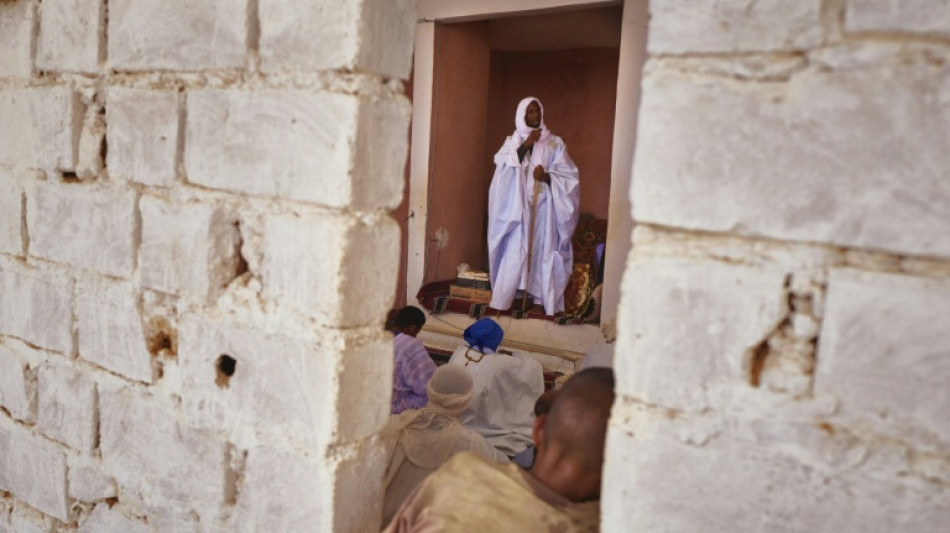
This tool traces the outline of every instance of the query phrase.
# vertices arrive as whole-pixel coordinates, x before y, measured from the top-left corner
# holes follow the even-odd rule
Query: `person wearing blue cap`
[[[497,351],[504,334],[498,323],[489,318],[482,318],[467,328],[462,335],[467,344],[458,347],[447,364],[463,366],[471,375],[474,382],[473,400],[461,417],[461,421],[464,426],[483,435],[487,441],[510,458],[532,444],[532,428],[534,420],[534,404],[544,391],[543,371],[541,365],[535,360],[522,354],[510,354]]]

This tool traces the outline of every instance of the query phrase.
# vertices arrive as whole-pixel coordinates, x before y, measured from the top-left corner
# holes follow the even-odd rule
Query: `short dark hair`
[[[396,328],[401,329],[411,326],[417,326],[421,328],[426,323],[426,316],[424,312],[416,307],[412,306],[406,306],[398,312],[395,318],[395,324]]]

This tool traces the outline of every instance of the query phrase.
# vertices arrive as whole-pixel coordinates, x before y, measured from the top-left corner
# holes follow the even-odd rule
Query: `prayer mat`
[[[583,316],[574,316],[561,313],[554,315],[546,315],[543,308],[540,304],[532,306],[523,312],[520,307],[520,300],[516,300],[511,309],[507,310],[499,310],[492,308],[486,303],[475,303],[468,300],[449,297],[449,287],[455,280],[451,279],[432,282],[423,286],[417,295],[419,303],[433,314],[440,314],[446,312],[465,314],[476,320],[485,317],[511,316],[516,319],[523,319],[527,318],[551,321],[560,325],[583,324],[593,307],[588,305]]]

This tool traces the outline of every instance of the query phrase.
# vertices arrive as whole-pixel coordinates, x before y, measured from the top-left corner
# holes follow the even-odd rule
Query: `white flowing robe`
[[[578,220],[579,192],[578,169],[569,156],[562,138],[552,134],[544,134],[520,163],[516,149],[525,141],[516,131],[504,144],[494,157],[496,168],[489,191],[489,214],[488,245],[492,294],[490,306],[496,309],[507,309],[511,307],[517,290],[525,290],[541,299],[546,314],[551,315],[564,310],[564,291],[573,270],[571,239]],[[525,281],[534,184],[533,171],[540,164],[550,176],[550,184],[541,183],[534,222],[535,229],[530,279]]]

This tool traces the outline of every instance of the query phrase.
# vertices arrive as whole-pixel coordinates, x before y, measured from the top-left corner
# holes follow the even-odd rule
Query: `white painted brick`
[[[252,532],[264,530],[279,531],[332,531],[333,481],[332,465],[293,453],[268,446],[261,446],[248,452],[243,484],[236,503],[234,525],[238,532]]]
[[[72,299],[73,283],[71,279],[63,277],[55,278],[51,275],[34,272],[24,274],[0,268],[0,332],[15,336],[40,347],[69,354],[73,352],[72,318]]]
[[[151,0],[110,0],[109,5],[109,60],[112,67],[122,71],[135,71],[160,69],[175,70],[199,70],[209,68],[243,67],[245,63],[245,44],[247,17],[247,2],[236,2],[232,0],[169,0],[158,2]]]
[[[387,76],[407,79],[411,68],[412,42],[416,18],[415,2],[408,0],[355,0],[343,2],[309,2],[298,5],[291,5],[279,0],[261,0],[259,6],[261,29],[260,50],[263,70],[297,69],[308,70],[341,69],[375,72]]]
[[[636,356],[615,359],[619,391],[647,402],[669,407],[697,410],[710,406],[709,388],[715,385],[748,386],[752,350],[772,332],[785,316],[787,305],[783,288],[784,274],[780,270],[732,265],[713,261],[666,258],[643,258],[629,264],[625,277],[623,291],[636,297],[623,300],[618,321],[629,326],[618,330],[618,345]]]
[[[151,383],[153,379],[153,369],[150,355],[146,346],[141,317],[136,304],[136,296],[131,283],[102,280],[88,280],[80,285],[77,300],[79,351],[81,357],[114,372],[135,380]]]
[[[849,0],[846,7],[845,28],[850,31],[903,32],[942,35],[950,35],[950,4],[945,0]]]
[[[216,439],[213,433],[193,429],[180,423],[173,407],[160,399],[146,394],[137,394],[128,389],[100,390],[100,448],[105,469],[115,475],[121,498],[128,503],[140,502],[149,508],[166,508],[170,506],[183,513],[197,512],[202,522],[215,520],[227,498],[226,484],[228,455],[225,443]]]
[[[716,53],[805,49],[818,45],[822,40],[821,0],[799,0],[791,2],[780,1],[716,0],[697,2],[690,0],[663,0],[650,3],[650,24],[648,34],[648,50],[654,54]]]
[[[398,226],[386,216],[371,225],[348,216],[315,214],[304,216],[277,216],[266,221],[262,274],[264,296],[316,319],[322,323],[343,327],[376,324],[380,323],[382,310],[391,308],[396,272],[392,264],[398,254]],[[300,276],[303,271],[314,275]]]
[[[123,514],[119,506],[111,507],[105,503],[99,503],[93,510],[85,521],[79,525],[78,532],[80,533],[121,532],[126,533],[155,533],[155,530],[142,521],[137,519],[131,518]]]
[[[52,87],[0,90],[0,165],[41,169],[48,172],[73,169],[76,163],[78,138],[82,123],[82,105],[77,93],[67,87]]]
[[[407,140],[408,107],[403,99],[379,101],[343,94],[272,90],[253,92],[211,89],[192,92],[188,97],[185,167],[190,182],[210,187],[252,194],[312,202],[333,207],[351,207],[360,209],[396,206],[402,186]]]
[[[23,190],[11,172],[0,170],[0,187],[3,187],[3,192],[0,196],[0,252],[20,256],[24,255],[23,241],[22,237],[24,228],[22,222]]]
[[[236,276],[240,257],[237,247],[240,240],[235,218],[223,210],[210,205],[198,204],[176,205],[150,197],[143,197],[140,202],[142,222],[142,238],[140,248],[140,275],[142,284],[147,287],[172,294],[191,295],[201,299],[212,297],[223,289],[226,283]]]
[[[0,341],[0,403],[10,414],[13,418],[30,423],[34,423],[36,412],[36,393],[34,373],[27,360],[12,343]]]
[[[67,474],[65,453],[61,448],[11,423],[5,422],[0,416],[0,490],[10,491],[19,499],[39,510],[62,521],[66,521],[68,516],[68,503],[66,481]]]
[[[134,191],[112,187],[102,188],[95,186],[76,185],[59,183],[46,183],[35,185],[27,194],[27,221],[30,238],[30,254],[119,277],[131,277],[133,265],[133,235],[135,227],[135,211],[136,195]]]
[[[89,458],[80,456],[69,456],[68,461],[68,494],[72,499],[84,502],[93,502],[116,496],[114,479],[110,476],[103,472],[97,460],[93,460]]]
[[[13,508],[10,518],[11,532],[18,533],[54,533],[54,520],[48,517],[24,504],[17,504]]]
[[[340,460],[336,468],[334,503],[333,532],[357,533],[365,531],[375,531],[381,522],[383,493],[382,481],[390,459],[382,442],[376,438],[362,442],[359,446],[347,449],[347,456]],[[364,500],[364,505],[357,507],[344,502]]]
[[[832,394],[841,399],[841,415],[847,417],[909,421],[950,441],[950,396],[946,392],[950,377],[950,284],[907,276],[836,269],[831,272],[824,320],[821,332],[815,379],[815,392]]]
[[[98,418],[96,384],[92,379],[74,368],[46,363],[37,368],[38,409],[36,429],[47,436],[82,452],[90,453],[96,445]]]
[[[685,228],[880,249],[900,253],[950,257],[950,187],[943,171],[950,163],[945,140],[950,138],[950,106],[944,105],[949,69],[895,61],[850,71],[828,72],[817,69],[796,74],[787,84],[748,83],[673,71],[656,62],[645,73],[636,159],[632,189],[634,220]]]
[[[36,62],[37,69],[56,72],[73,72],[94,73],[98,71],[99,63],[100,30],[104,15],[102,0],[45,0],[40,5],[40,20]]]
[[[183,377],[183,402],[189,424],[196,427],[232,431],[240,429],[241,424],[250,424],[258,434],[279,435],[288,432],[314,450],[333,442],[359,440],[378,432],[388,419],[388,411],[375,395],[365,395],[366,390],[384,390],[391,379],[392,367],[391,358],[382,357],[392,351],[386,334],[342,332],[329,330],[321,334],[317,343],[311,344],[233,324],[213,323],[196,316],[189,316],[182,321],[178,356]],[[216,383],[218,357],[228,355],[237,361],[234,373],[223,387]],[[248,436],[236,432],[231,439],[240,442]]]
[[[32,39],[32,29],[35,17],[34,5],[30,2],[24,1],[0,3],[0,50],[4,50],[0,57],[0,78],[7,77],[30,78],[32,71],[31,45]]]
[[[113,87],[108,90],[106,109],[108,150],[107,163],[110,177],[135,181],[148,185],[167,187],[173,185],[176,175],[176,155],[178,139],[178,97],[177,92]]]

